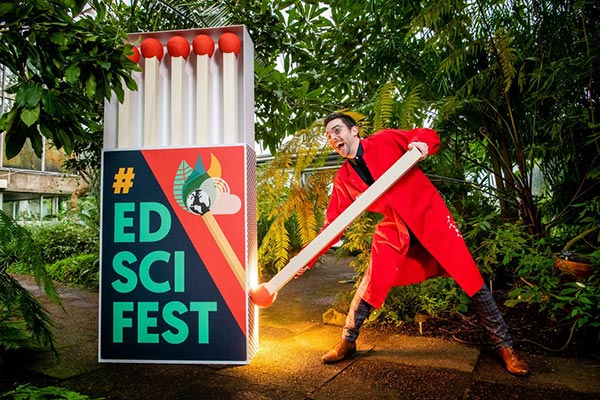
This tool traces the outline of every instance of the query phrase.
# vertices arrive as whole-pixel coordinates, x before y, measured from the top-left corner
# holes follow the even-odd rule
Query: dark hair
[[[357,126],[357,125],[354,119],[348,115],[339,112],[335,112],[325,117],[324,122],[324,126],[328,126],[326,125],[333,120],[337,119],[341,119],[345,125],[349,128],[352,128],[353,126]]]

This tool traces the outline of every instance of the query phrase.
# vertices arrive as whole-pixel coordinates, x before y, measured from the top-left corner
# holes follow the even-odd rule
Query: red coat
[[[483,279],[444,201],[434,186],[421,170],[416,165],[368,208],[383,215],[383,220],[377,225],[372,242],[371,262],[358,289],[363,299],[376,308],[380,308],[392,286],[400,286],[420,282],[433,276],[450,275],[470,297],[483,287]],[[439,150],[439,138],[434,130],[423,128],[406,131],[391,129],[384,130],[361,140],[364,152],[363,157],[374,179],[378,178],[397,160],[405,153],[410,142],[424,142],[428,144],[430,156]],[[326,213],[326,225],[347,208],[352,201],[368,188],[347,160],[335,175],[333,191]],[[407,226],[419,243],[410,247]]]

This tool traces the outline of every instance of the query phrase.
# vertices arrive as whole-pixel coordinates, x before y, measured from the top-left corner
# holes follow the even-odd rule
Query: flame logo
[[[207,171],[199,154],[196,163],[193,169],[185,160],[181,161],[176,173],[173,184],[173,189],[174,197],[178,205],[187,211],[194,214],[202,215],[210,211],[214,214],[234,214],[238,212],[241,207],[241,201],[238,196],[231,194],[229,186],[225,180],[221,178],[222,173],[221,162],[211,153],[210,167]]]

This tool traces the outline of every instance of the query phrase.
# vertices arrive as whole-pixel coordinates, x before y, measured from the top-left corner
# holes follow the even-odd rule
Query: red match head
[[[203,34],[198,34],[193,40],[192,44],[194,51],[197,55],[208,55],[208,57],[212,57],[214,50],[214,44],[213,40],[209,35]]]
[[[237,35],[229,32],[225,32],[220,38],[218,42],[219,43],[219,47],[223,53],[233,53],[237,56],[241,48],[241,44],[240,40]]]
[[[167,45],[167,49],[169,53],[172,57],[182,57],[186,60],[190,52],[190,46],[188,42],[184,37],[180,36],[173,36],[168,40]]]
[[[260,284],[259,286],[254,289],[250,290],[250,296],[253,303],[257,306],[263,308],[267,308],[271,306],[276,297],[277,293],[273,294],[269,292],[264,284]]]
[[[133,54],[127,56],[130,60],[136,63],[138,63],[140,59],[140,52],[136,46],[133,46],[132,48]]]
[[[146,58],[150,58],[155,57],[161,62],[164,52],[163,46],[160,41],[154,38],[148,38],[143,40],[141,44],[141,51],[142,55]]]

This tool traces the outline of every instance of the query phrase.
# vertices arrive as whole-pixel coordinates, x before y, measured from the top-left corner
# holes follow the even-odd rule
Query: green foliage
[[[371,320],[378,320],[383,323],[399,325],[405,322],[413,320],[416,314],[424,314],[432,316],[438,316],[443,313],[464,313],[468,311],[469,298],[452,279],[439,277],[428,280],[419,284],[392,288],[389,295],[381,309],[376,312],[371,316]]]
[[[510,273],[514,273],[515,268],[530,251],[529,247],[534,238],[527,231],[526,227],[518,223],[499,223],[492,221],[498,217],[492,215],[490,216],[482,216],[471,222],[470,228],[468,232],[465,236],[466,240],[472,239],[478,240],[479,246],[473,251],[473,255],[481,271],[485,274],[493,278],[497,270],[500,268]]]
[[[2,316],[0,319],[0,349],[7,350],[15,350],[27,347],[31,345],[30,337],[26,333],[27,329],[22,320],[11,320]]]
[[[343,243],[337,252],[347,255],[356,255],[355,259],[349,264],[356,272],[356,277],[361,279],[369,265],[371,253],[371,244],[374,230],[377,223],[381,220],[382,216],[376,213],[366,212],[360,216],[347,228],[342,237]]]
[[[47,297],[52,301],[60,303],[58,295],[39,255],[39,250],[29,233],[0,211],[0,343],[5,348],[18,348],[31,343],[54,349],[53,345],[52,322],[48,313],[34,296],[14,278],[8,274],[7,268],[13,264],[17,264],[35,277],[38,286],[43,286]]]
[[[48,272],[53,279],[61,282],[73,284],[93,289],[99,288],[99,259],[97,254],[82,254],[69,257],[58,261],[48,266]]]
[[[560,225],[560,235],[565,242],[562,251],[568,251],[582,255],[589,255],[595,251],[600,250],[600,198],[596,197],[587,202],[581,203],[573,204],[570,212],[577,215],[574,219],[574,224],[565,225],[565,224]]]
[[[126,32],[144,32],[191,29],[232,25],[231,14],[226,6],[221,3],[196,1],[192,2],[185,0],[158,1],[152,0],[140,0],[130,1],[118,0],[113,2],[114,11],[120,16],[120,22]]]
[[[23,400],[48,400],[53,399],[76,400],[87,400],[91,399],[89,396],[78,393],[65,388],[53,386],[49,386],[41,388],[28,384],[19,386],[15,389],[5,393],[0,396],[0,399]],[[103,398],[98,398],[95,400],[100,400]]]
[[[114,91],[119,100],[123,99],[123,83],[132,90],[137,86],[130,73],[139,67],[126,57],[131,51],[131,45],[125,44],[125,35],[107,12],[105,1],[40,0],[32,1],[19,0],[4,4],[0,9],[0,60],[16,78],[16,83],[6,91],[14,96],[14,107],[0,117],[0,132],[5,134],[5,152],[8,159],[17,155],[28,138],[36,154],[40,157],[43,146],[42,135],[51,140],[57,148],[64,148],[69,155],[77,142],[91,141],[90,130],[97,124],[104,99],[110,99]],[[91,9],[82,14],[83,5],[88,5]]]
[[[258,203],[259,263],[262,275],[276,274],[287,262],[293,253],[312,240],[322,224],[323,211],[328,199],[327,187],[332,173],[318,169],[325,164],[326,154],[322,152],[321,129],[316,125],[311,128],[298,133],[297,137],[289,141],[280,151],[273,160],[264,164],[259,168],[257,182]]]
[[[47,222],[43,224],[28,227],[32,235],[32,237],[39,247],[43,262],[49,264],[74,256],[81,254],[94,254],[97,258],[98,250],[98,228],[90,225],[81,223],[71,219],[64,219],[57,222]]]
[[[532,306],[537,306],[541,312],[557,323],[564,323],[572,326],[575,333],[590,329],[596,332],[597,344],[600,344],[600,268],[595,268],[593,274],[586,279],[575,279],[566,275],[562,275],[558,268],[554,267],[555,259],[546,249],[546,244],[542,242],[535,245],[518,266],[516,272],[520,280],[510,292],[506,305],[515,306],[522,303]]]

